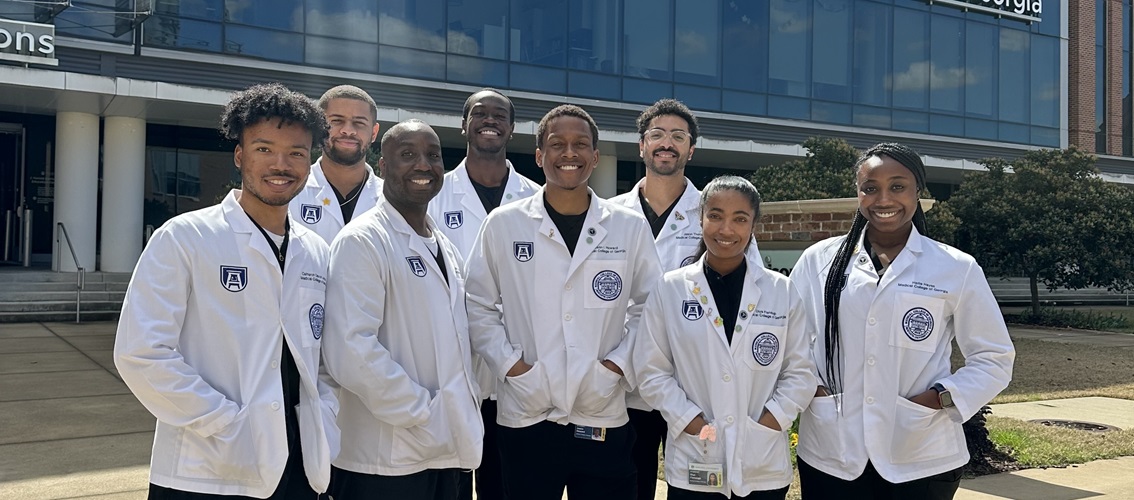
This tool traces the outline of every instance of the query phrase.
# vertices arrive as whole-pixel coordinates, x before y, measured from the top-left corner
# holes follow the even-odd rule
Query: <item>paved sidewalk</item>
[[[136,400],[118,377],[112,361],[115,322],[98,322],[78,325],[67,323],[0,324],[0,499],[38,500],[65,499],[140,500],[145,498],[154,419]],[[964,481],[957,500],[1019,499],[1023,500],[1134,499],[1134,456],[1059,469],[1034,469]],[[1012,327],[1012,337],[1098,345],[1131,350],[1134,365],[1134,335],[1021,328]],[[1063,413],[1032,418],[1071,418],[1090,421],[1092,416],[1101,418],[1100,407],[1116,408],[1116,416],[1124,416],[1126,401],[1090,401],[1110,398],[1082,398],[1080,404],[1064,400],[1020,404],[1045,404]],[[1008,416],[1012,405],[998,405],[995,414]],[[1020,407],[1029,416],[1033,410]]]

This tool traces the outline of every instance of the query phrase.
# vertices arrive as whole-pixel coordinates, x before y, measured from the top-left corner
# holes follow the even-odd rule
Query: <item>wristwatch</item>
[[[936,383],[931,387],[938,392],[938,400],[942,408],[951,408],[955,406],[950,391],[947,389],[940,383]]]

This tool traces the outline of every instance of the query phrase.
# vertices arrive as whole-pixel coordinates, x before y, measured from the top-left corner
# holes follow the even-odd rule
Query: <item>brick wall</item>
[[[1122,2],[1130,0],[1106,0],[1107,14],[1106,39],[1106,90],[1105,103],[1106,115],[1105,119],[1107,136],[1106,147],[1107,153],[1113,155],[1121,155],[1123,142],[1122,131],[1122,97],[1123,63],[1122,58],[1123,36]]]
[[[1096,124],[1095,117],[1095,0],[1068,0],[1068,111],[1069,144],[1094,153]]]
[[[840,198],[842,199],[768,202],[760,204],[762,214],[754,230],[755,236],[758,242],[786,242],[801,243],[805,246],[835,236],[846,234],[850,230],[854,213],[858,205],[857,198]],[[936,200],[923,199],[921,201],[923,212],[931,209]]]

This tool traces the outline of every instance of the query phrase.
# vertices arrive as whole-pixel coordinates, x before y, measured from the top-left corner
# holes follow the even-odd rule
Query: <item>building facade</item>
[[[806,154],[800,144],[810,136],[836,136],[862,148],[887,139],[909,143],[926,156],[932,191],[943,198],[982,157],[1015,157],[1031,149],[1107,145],[1099,165],[1113,181],[1134,182],[1134,163],[1129,157],[1130,0],[131,0],[35,2],[0,0],[0,210],[7,214],[4,261],[15,261],[27,246],[35,263],[59,257],[59,267],[130,271],[141,249],[146,226],[156,227],[173,215],[215,203],[238,178],[230,160],[232,148],[214,129],[230,92],[257,83],[276,80],[315,98],[331,86],[351,82],[377,99],[381,126],[415,116],[438,128],[450,168],[464,156],[459,113],[466,95],[486,85],[504,90],[517,105],[517,126],[509,157],[525,175],[542,180],[533,158],[535,123],[547,110],[563,102],[582,104],[598,121],[603,159],[592,183],[604,197],[626,190],[642,175],[634,119],[643,107],[662,97],[677,97],[697,111],[703,133],[687,173],[699,185],[726,171],[748,172]],[[58,221],[65,225],[76,256],[55,241]],[[1096,45],[1096,21],[1103,18],[1104,43]],[[1105,137],[1092,143],[1105,120]],[[1104,74],[1104,85],[1095,89],[1096,74]]]

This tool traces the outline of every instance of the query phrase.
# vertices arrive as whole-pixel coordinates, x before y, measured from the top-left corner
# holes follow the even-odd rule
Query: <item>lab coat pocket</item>
[[[891,323],[890,342],[891,346],[927,352],[935,352],[939,343],[941,343],[946,320],[944,315],[945,303],[944,299],[909,293],[898,293],[896,299]]]
[[[841,428],[835,395],[814,397],[808,407],[801,416],[798,437],[798,449],[827,460],[842,464],[846,450],[844,438]]]
[[[607,408],[610,400],[617,393],[625,393],[620,385],[621,375],[603,366],[601,362],[594,361],[590,370],[581,383],[575,406],[581,413],[591,416],[598,416],[597,414]]]
[[[724,456],[723,433],[718,429],[717,441],[700,440],[698,435],[691,435],[680,430],[677,439],[667,440],[665,456],[667,480],[674,481],[678,485],[687,484],[689,467],[690,463],[709,464],[727,464]]]
[[[895,410],[893,435],[891,448],[892,462],[896,464],[918,462],[937,459],[954,455],[959,451],[957,439],[952,427],[953,423],[945,411],[928,408],[898,396]]]
[[[549,387],[545,380],[545,370],[542,362],[537,360],[529,371],[515,377],[506,377],[505,382],[498,387],[499,411],[514,413],[521,417],[526,417],[539,415],[551,407],[551,401]]]
[[[401,465],[412,465],[435,459],[453,455],[456,451],[453,439],[451,439],[444,393],[438,393],[429,404],[430,414],[429,419],[424,423],[420,425],[402,429],[394,429],[392,437],[391,463],[396,466]]]
[[[785,475],[785,470],[790,470],[787,440],[785,432],[771,429],[757,422],[750,417],[745,417],[745,437],[744,446],[738,450],[741,456],[742,471],[743,477],[747,480],[768,480],[780,478]]]
[[[593,260],[584,262],[582,268],[584,277],[592,290],[585,292],[584,305],[586,309],[625,307],[627,301],[623,286],[628,286],[627,260]]]
[[[249,410],[247,406],[240,410],[232,422],[213,435],[204,437],[190,431],[183,431],[176,474],[184,478],[236,481],[244,483],[260,482],[259,460],[252,427],[247,424]]]
[[[782,356],[781,352],[784,338],[785,328],[781,326],[759,325],[749,325],[745,333],[743,346],[746,352],[740,353],[745,362],[752,370],[763,371],[773,371],[778,372],[782,363]]]

